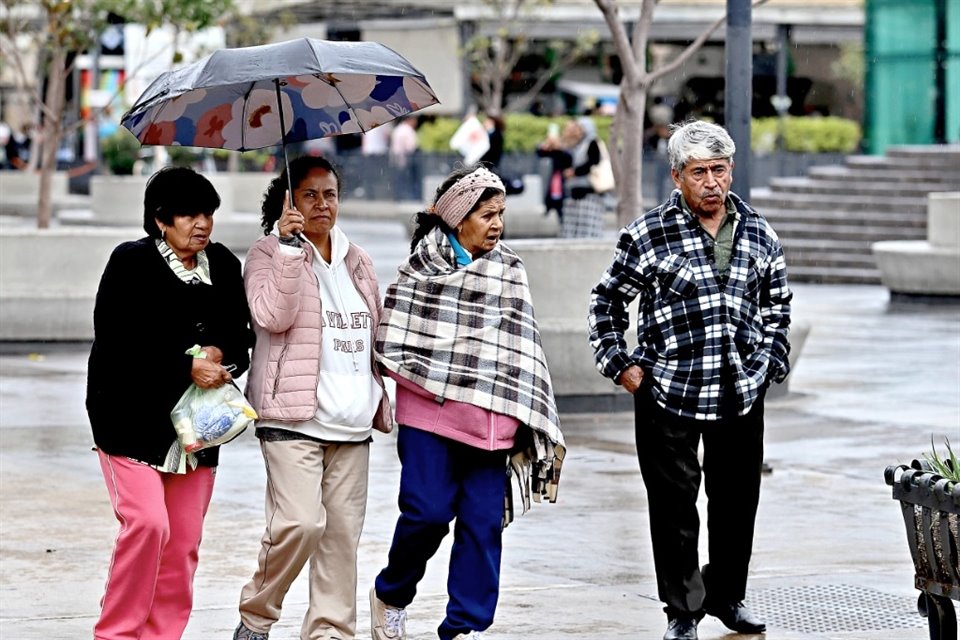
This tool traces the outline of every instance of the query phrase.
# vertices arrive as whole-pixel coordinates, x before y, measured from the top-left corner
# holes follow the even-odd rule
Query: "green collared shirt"
[[[736,209],[729,197],[725,200],[726,212],[717,231],[716,236],[712,236],[708,233],[705,234],[705,242],[713,248],[714,262],[719,273],[725,275],[728,270],[733,249],[733,237]],[[695,216],[681,194],[680,201],[683,211],[691,216]]]

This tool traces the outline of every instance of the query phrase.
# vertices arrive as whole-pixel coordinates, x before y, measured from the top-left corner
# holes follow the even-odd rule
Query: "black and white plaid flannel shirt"
[[[783,381],[789,371],[790,292],[787,282],[785,261],[779,239],[765,219],[732,192],[728,195],[736,210],[732,255],[727,273],[717,273],[709,237],[694,216],[682,210],[679,190],[675,190],[667,201],[621,229],[614,260],[592,292],[589,313],[590,338],[600,373],[615,381],[628,366],[639,365],[652,384],[653,393],[660,406],[677,415],[700,420],[721,419],[721,393],[725,387],[735,390],[737,414],[746,414],[766,384]],[[630,353],[624,337],[629,323],[628,305],[639,296],[638,346]]]

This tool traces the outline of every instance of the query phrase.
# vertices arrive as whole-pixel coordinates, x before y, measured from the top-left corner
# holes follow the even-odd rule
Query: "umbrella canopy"
[[[243,151],[343,134],[364,132],[387,122],[439,102],[423,75],[398,53],[376,42],[332,42],[309,38],[245,48],[221,49],[190,65],[161,74],[121,119],[121,124],[133,133],[143,145],[179,145]]]

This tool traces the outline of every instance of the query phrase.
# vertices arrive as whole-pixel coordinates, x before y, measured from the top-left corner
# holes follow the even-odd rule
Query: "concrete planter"
[[[40,177],[40,173],[21,171],[0,171],[0,215],[36,218]],[[64,208],[75,206],[83,200],[69,194],[68,176],[66,172],[60,171],[53,173],[51,195],[54,213]]]
[[[133,226],[96,227],[76,226],[41,230],[17,227],[0,227],[0,341],[84,341],[93,339],[93,307],[101,275],[114,248],[122,242],[138,239],[145,235],[140,224]],[[240,253],[246,251],[260,233],[257,223],[251,216],[220,219],[219,214],[215,217],[214,239]]]
[[[4,198],[10,197],[27,196],[36,198],[39,188],[40,174],[36,172],[20,171],[1,171],[0,176],[0,185]],[[55,197],[68,195],[68,176],[66,171],[57,171],[52,175],[52,189],[51,194]]]
[[[927,228],[927,241],[886,241],[873,244],[872,249],[881,273],[882,282],[892,293],[910,296],[960,296],[960,192],[935,192],[928,195]]]
[[[537,240],[508,240],[507,244],[519,254],[525,265],[548,364],[557,398],[561,411],[625,409],[631,399],[611,382],[600,375],[595,366],[593,352],[588,341],[589,330],[587,316],[591,290],[613,258],[613,243],[603,240],[579,240],[541,239]]]
[[[235,211],[259,214],[264,194],[270,183],[278,174],[263,172],[227,172],[209,175],[210,179],[217,178],[225,183],[224,190],[230,192]]]
[[[122,242],[143,236],[142,230],[135,228],[76,228],[42,229],[0,228],[0,340],[20,341],[89,340],[93,337],[93,305],[102,272],[113,249]]]
[[[99,175],[91,177],[92,223],[100,225],[134,226],[142,227],[143,217],[143,201],[145,186],[150,176],[120,176]],[[232,181],[224,174],[211,174],[206,176],[213,185],[222,200],[218,211],[229,215],[235,211],[234,188]]]

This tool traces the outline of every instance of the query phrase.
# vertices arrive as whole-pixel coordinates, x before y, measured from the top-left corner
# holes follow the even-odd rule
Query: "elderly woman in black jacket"
[[[210,242],[214,213],[221,201],[210,182],[190,169],[169,167],[159,171],[146,183],[143,224],[147,237],[120,244],[112,253],[99,285],[94,312],[94,341],[89,361],[86,403],[98,455],[115,515],[121,524],[107,578],[100,617],[93,630],[96,640],[131,638],[150,640],[180,638],[192,608],[192,588],[204,518],[212,493],[219,450],[213,448],[186,455],[179,446],[170,413],[192,382],[202,388],[219,387],[247,370],[252,337],[239,260],[223,245]],[[194,357],[185,352],[198,344],[204,357]]]

